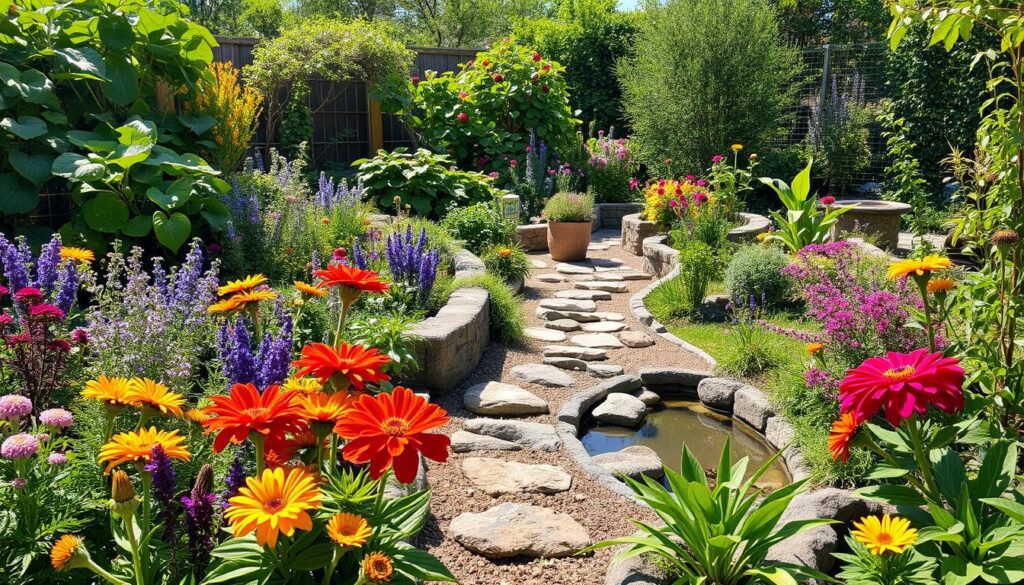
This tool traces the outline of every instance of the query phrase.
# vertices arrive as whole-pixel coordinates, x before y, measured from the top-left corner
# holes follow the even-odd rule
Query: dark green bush
[[[528,256],[518,245],[498,245],[487,248],[483,253],[482,257],[488,272],[498,276],[508,283],[527,279],[531,268]]]
[[[504,219],[493,202],[485,202],[466,207],[453,209],[444,217],[441,224],[453,238],[462,242],[466,249],[479,256],[488,247],[511,242],[515,235],[515,226],[510,222]]]
[[[757,245],[749,245],[741,248],[734,254],[725,271],[725,282],[730,298],[744,298],[755,297],[758,304],[772,306],[786,300],[792,292],[792,282],[780,272],[789,262],[787,255],[776,247]]]
[[[489,292],[490,318],[490,326],[492,331],[501,342],[508,344],[520,343],[524,338],[524,332],[526,320],[521,301],[503,279],[493,274],[485,274],[476,276],[455,279],[444,282],[444,290],[432,302],[444,301],[456,290],[464,288],[480,287],[485,289]]]

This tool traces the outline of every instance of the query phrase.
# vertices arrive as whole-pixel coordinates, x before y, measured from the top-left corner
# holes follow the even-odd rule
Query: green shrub
[[[438,283],[443,290],[432,302],[436,306],[443,303],[457,289],[479,287],[486,289],[489,293],[490,321],[491,330],[500,341],[507,344],[513,344],[520,343],[525,337],[524,333],[526,320],[521,301],[503,279],[496,275],[490,274],[448,280],[443,283],[439,279]]]
[[[849,80],[844,80],[842,88],[837,76],[833,76],[827,99],[816,98],[824,107],[811,110],[807,147],[811,156],[819,161],[819,170],[827,180],[829,191],[837,195],[845,194],[856,174],[862,171],[871,163],[871,152],[868,146],[868,124],[873,121],[874,111],[865,101],[863,81],[856,77]]]
[[[515,236],[515,225],[503,218],[495,203],[489,202],[453,209],[444,217],[441,224],[453,238],[462,242],[467,249],[477,255],[481,255],[486,248],[497,245],[510,243]]]
[[[358,159],[352,164],[358,167],[358,179],[364,186],[366,199],[376,203],[378,208],[400,214],[408,206],[420,216],[434,218],[443,217],[449,209],[493,200],[496,194],[488,177],[479,173],[462,171],[453,168],[451,160],[447,156],[435,154],[425,149],[419,149],[414,153],[408,153],[406,148],[397,148],[390,152],[381,149],[373,159]]]
[[[732,143],[743,143],[750,152],[762,151],[779,132],[786,108],[792,103],[795,88],[789,83],[797,69],[797,52],[780,39],[775,16],[765,0],[670,0],[664,4],[652,3],[641,23],[633,58],[622,65],[619,72],[624,94],[624,107],[633,129],[632,139],[642,160],[659,176],[677,176],[704,170],[713,155],[726,152]]]
[[[418,136],[420,142],[439,152],[448,152],[462,167],[507,173],[510,159],[522,158],[532,132],[556,151],[568,150],[575,141],[577,122],[568,103],[568,93],[561,65],[511,40],[496,41],[490,50],[481,52],[457,73],[449,72],[439,75],[429,71],[425,79],[393,76],[377,90],[384,111],[400,115]]]
[[[519,280],[525,280],[529,275],[531,268],[527,254],[517,245],[496,245],[485,250],[482,257],[488,272],[497,275],[505,281],[510,283]]]
[[[546,204],[543,211],[543,217],[552,222],[589,222],[593,220],[593,211],[594,201],[592,196],[576,193],[556,193]]]
[[[611,128],[606,135],[602,129],[596,137],[591,137],[585,144],[588,157],[586,163],[587,192],[594,197],[595,203],[625,202],[635,200],[638,195],[629,186],[636,166],[631,157],[629,140],[623,138],[617,139],[613,136],[615,129]]]
[[[772,343],[773,335],[763,327],[762,321],[765,316],[764,310],[753,297],[733,297],[731,324],[723,332],[731,342],[733,347],[727,358],[719,361],[719,368],[724,372],[737,377],[756,377],[776,367],[785,360],[778,347]]]
[[[692,241],[683,246],[678,257],[679,277],[683,295],[681,300],[687,308],[694,312],[702,306],[710,284],[717,278],[720,271],[719,261],[716,257],[713,249],[708,245],[698,241]]]
[[[752,296],[759,302],[770,307],[788,299],[792,289],[792,282],[780,272],[789,262],[788,256],[777,248],[768,246],[749,245],[741,248],[734,254],[725,271],[725,284],[731,298],[748,298]]]

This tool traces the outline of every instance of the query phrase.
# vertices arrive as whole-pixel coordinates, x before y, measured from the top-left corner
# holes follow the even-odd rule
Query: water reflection
[[[749,457],[748,474],[757,469],[774,454],[774,450],[759,436],[740,423],[733,425],[731,419],[708,410],[698,402],[685,400],[666,400],[654,412],[650,412],[643,426],[633,429],[611,426],[591,426],[580,439],[589,454],[594,455],[617,451],[632,445],[644,445],[654,450],[668,466],[678,471],[683,444],[687,446],[705,468],[715,469],[726,438],[731,437],[733,463],[745,456]],[[775,489],[789,483],[790,479],[782,464],[776,461],[758,483],[759,487]]]

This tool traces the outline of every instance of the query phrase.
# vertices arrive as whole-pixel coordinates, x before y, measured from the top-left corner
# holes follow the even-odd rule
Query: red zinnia
[[[833,459],[841,460],[843,463],[847,463],[850,455],[850,446],[860,426],[860,422],[854,413],[842,413],[839,420],[834,421],[828,442],[829,450]]]
[[[494,82],[499,83],[503,81],[504,81],[504,76],[501,74],[495,74],[492,78]]]
[[[220,452],[230,443],[240,444],[253,432],[278,439],[283,438],[286,432],[298,432],[304,429],[302,412],[298,403],[293,400],[293,392],[280,392],[278,385],[271,385],[261,394],[253,384],[236,384],[231,388],[230,396],[216,396],[210,397],[214,404],[202,410],[209,417],[201,422],[207,432],[219,431],[214,443],[214,452]]]
[[[323,280],[318,284],[323,287],[346,287],[362,291],[379,293],[387,290],[390,286],[378,278],[378,273],[371,270],[364,270],[353,266],[342,264],[331,264],[327,269],[315,271],[315,275]]]
[[[294,361],[293,365],[301,369],[295,375],[299,378],[312,374],[318,378],[321,384],[339,375],[348,381],[346,385],[362,391],[367,383],[377,384],[391,379],[381,368],[389,362],[387,355],[381,354],[375,349],[357,345],[351,346],[343,342],[338,350],[328,344],[312,343],[303,347],[300,359]],[[336,383],[335,387],[339,390],[343,388]]]
[[[829,196],[822,197],[821,202],[822,205],[826,206],[830,206],[835,203],[836,199],[834,196],[829,195]]]
[[[345,459],[356,464],[369,463],[371,477],[378,478],[391,466],[398,481],[407,485],[414,480],[417,472],[420,453],[432,460],[443,462],[447,460],[450,440],[446,435],[424,431],[445,425],[449,420],[446,412],[435,404],[429,404],[426,400],[404,387],[398,386],[389,394],[382,394],[376,397],[363,395],[355,402],[351,411],[335,428],[335,432],[347,441],[343,451]]]
[[[464,112],[458,114],[457,118],[461,123],[465,123],[469,121],[469,116]]]
[[[861,422],[868,420],[884,407],[886,419],[894,426],[915,412],[923,414],[930,403],[947,413],[962,409],[964,400],[962,391],[965,375],[956,358],[946,358],[940,353],[931,353],[923,347],[908,354],[889,352],[886,357],[870,358],[856,368],[849,370],[839,389],[841,412],[853,412]]]
[[[539,52],[535,52],[532,56],[532,58],[535,62],[539,62],[542,58],[542,57]]]

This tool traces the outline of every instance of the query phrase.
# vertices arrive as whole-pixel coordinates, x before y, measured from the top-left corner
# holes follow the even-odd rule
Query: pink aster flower
[[[955,358],[948,358],[937,352],[931,353],[923,348],[909,353],[888,352],[887,356],[870,358],[856,368],[850,369],[840,385],[839,392],[841,412],[853,412],[862,420],[869,420],[882,409],[887,420],[894,426],[915,412],[922,416],[931,403],[944,412],[951,413],[962,409],[964,401],[962,387],[965,377],[964,371]]]
[[[708,199],[707,195],[703,192],[697,192],[694,196],[694,201],[697,203],[703,203],[707,201]]]
[[[14,298],[16,301],[25,302],[32,304],[41,301],[43,298],[43,293],[39,289],[32,287],[25,287],[20,289],[15,293]]]
[[[724,157],[721,155],[714,155],[711,160],[714,163],[719,163],[723,161]]]
[[[59,429],[64,429],[72,426],[74,419],[72,413],[62,408],[55,408],[46,410],[39,414],[39,420],[44,424]]]
[[[40,444],[38,439],[33,435],[26,433],[18,433],[7,438],[0,446],[0,456],[12,460],[26,459],[33,456],[38,451]]]
[[[0,397],[0,419],[10,419],[22,417],[31,414],[32,410],[32,404],[30,400],[23,396],[11,394]]]
[[[45,432],[43,432],[36,435],[36,436],[39,442],[43,444],[47,443],[50,439],[50,434]]]
[[[0,285],[0,296],[5,296],[9,293],[9,289],[6,287],[2,285]]]
[[[700,187],[703,187],[707,185],[707,183],[705,179],[699,179],[696,181],[696,185]]]
[[[48,457],[48,463],[53,466],[61,466],[67,463],[68,459],[65,453],[59,452],[52,452]]]
[[[29,313],[32,318],[44,321],[59,321],[64,319],[65,315],[64,311],[53,305],[45,303],[33,304],[29,309]]]
[[[13,489],[17,490],[24,489],[27,484],[27,479],[20,477],[16,477],[11,481],[11,485]]]
[[[2,313],[4,314],[0,314],[0,328],[5,327],[13,323],[13,317],[6,313]]]

